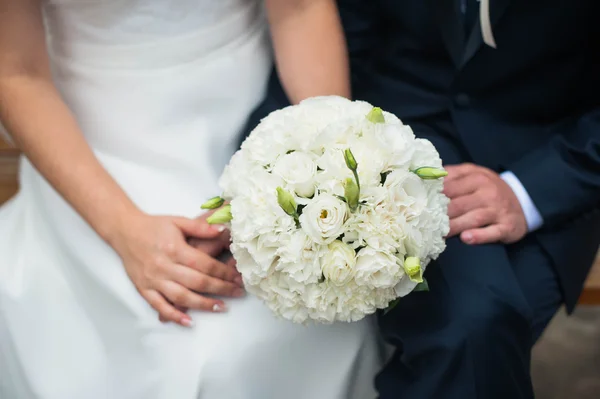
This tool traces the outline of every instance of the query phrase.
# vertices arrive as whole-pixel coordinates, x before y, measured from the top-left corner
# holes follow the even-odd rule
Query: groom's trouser
[[[455,237],[447,240],[447,249],[425,272],[431,291],[411,293],[401,300],[394,310],[379,317],[381,330],[386,340],[397,348],[392,358],[375,380],[380,399],[508,399],[533,398],[530,376],[530,353],[533,345],[561,304],[562,297],[556,275],[549,259],[532,235],[510,246],[498,245],[468,246]],[[459,162],[458,156],[437,140],[433,140],[447,164]]]

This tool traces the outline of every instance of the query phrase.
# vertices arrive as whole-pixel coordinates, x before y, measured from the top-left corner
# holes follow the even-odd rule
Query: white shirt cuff
[[[517,197],[524,213],[529,233],[538,229],[543,225],[543,218],[530,197],[525,188],[515,174],[509,171],[507,171],[500,174],[500,176],[511,188]]]

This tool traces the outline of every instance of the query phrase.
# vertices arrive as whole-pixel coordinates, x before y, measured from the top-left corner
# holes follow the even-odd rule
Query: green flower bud
[[[360,190],[355,180],[351,178],[347,178],[344,183],[344,195],[347,203],[351,211],[354,212],[358,207],[359,202]]]
[[[366,117],[370,122],[375,123],[385,123],[385,120],[382,109],[378,107],[374,107],[367,115]]]
[[[447,176],[449,174],[443,169],[431,167],[421,167],[413,171],[418,176],[422,179],[436,179]]]
[[[201,209],[214,209],[218,208],[222,206],[225,200],[222,198],[218,196],[217,196],[210,199],[203,204],[201,205]]]
[[[277,199],[278,203],[285,213],[296,218],[297,216],[297,206],[294,199],[293,195],[286,191],[280,187],[277,187],[276,192],[277,190]]]
[[[347,166],[350,170],[355,171],[357,170],[357,162],[352,152],[349,148],[348,148],[344,150],[344,156],[345,162]]]
[[[209,224],[222,224],[230,222],[232,220],[231,205],[228,204],[217,210],[213,214],[209,216],[206,220]]]
[[[419,257],[407,257],[404,262],[403,268],[405,272],[408,276],[410,280],[418,283],[423,283],[423,272],[421,266]]]

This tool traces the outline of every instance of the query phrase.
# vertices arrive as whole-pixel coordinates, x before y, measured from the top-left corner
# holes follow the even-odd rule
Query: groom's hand
[[[462,241],[468,244],[480,244],[500,242],[505,243],[513,243],[524,237],[527,232],[527,223],[522,209],[518,199],[510,187],[499,175],[490,169],[472,164],[465,163],[457,165],[445,166],[448,175],[444,181],[444,192],[451,200],[448,210],[450,221],[450,231],[448,238],[459,234]]]

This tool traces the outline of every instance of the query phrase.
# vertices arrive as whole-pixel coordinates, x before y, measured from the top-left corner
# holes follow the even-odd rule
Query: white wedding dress
[[[358,323],[306,327],[275,319],[263,304],[254,297],[226,301],[231,309],[225,314],[190,312],[197,326],[192,329],[160,324],[154,311],[140,297],[124,271],[120,259],[69,206],[24,158],[21,163],[21,192],[0,210],[0,399],[299,399],[374,398],[373,377],[380,366],[376,339],[370,319]],[[48,0],[44,6],[54,78],[63,98],[73,111],[85,135],[103,165],[143,210],[153,214],[197,215],[202,201],[219,192],[216,183],[219,173],[235,149],[238,136],[248,114],[263,96],[271,61],[260,1],[246,0]]]

